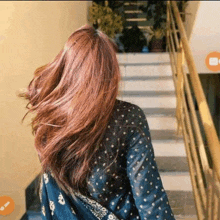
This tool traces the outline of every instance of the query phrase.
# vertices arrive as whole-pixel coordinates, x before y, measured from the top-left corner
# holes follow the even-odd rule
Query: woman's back
[[[105,219],[139,219],[143,220],[148,219],[174,219],[173,214],[169,205],[167,196],[162,184],[156,163],[148,124],[143,111],[140,107],[131,103],[116,99],[116,102],[105,133],[96,153],[93,157],[90,175],[87,179],[89,194],[76,193],[72,196],[67,195],[57,184],[54,178],[52,172],[45,173],[42,179],[40,195],[42,203],[42,217],[45,219]]]

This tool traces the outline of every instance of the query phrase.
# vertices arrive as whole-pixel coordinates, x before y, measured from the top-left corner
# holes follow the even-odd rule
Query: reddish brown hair
[[[33,132],[35,135],[35,146],[40,158],[42,166],[42,171],[50,170],[63,190],[68,194],[68,188],[72,188],[78,191],[83,191],[87,185],[86,180],[92,166],[92,159],[98,148],[104,134],[115,104],[118,93],[118,89],[120,78],[119,66],[116,55],[116,45],[103,33],[88,25],[85,25],[71,34],[63,48],[53,61],[35,70],[34,76],[28,87],[27,91],[23,96],[29,100],[28,109],[28,113],[32,111],[36,115],[32,122]]]

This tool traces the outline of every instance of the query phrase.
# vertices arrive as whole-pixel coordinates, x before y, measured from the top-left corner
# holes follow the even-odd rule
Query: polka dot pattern
[[[148,219],[171,220],[175,219],[168,201],[167,195],[163,187],[155,159],[148,122],[142,109],[136,105],[125,101],[117,100],[112,117],[107,127],[103,140],[99,148],[99,152],[95,155],[91,174],[88,180],[88,189],[90,196],[90,200],[83,198],[82,210],[95,204],[96,206],[90,214],[96,216],[99,220],[98,216],[106,215],[105,219],[122,220],[133,220],[138,219],[143,220]],[[71,207],[69,213],[77,217],[77,211],[68,202],[67,195],[63,192],[58,193],[49,188],[52,182],[48,176],[44,174],[44,182],[43,187],[47,187],[50,193],[42,191],[42,215],[43,219],[49,219],[48,215],[56,215],[57,211],[60,207]],[[64,219],[76,219],[71,216]],[[61,208],[58,213],[64,213]],[[81,209],[79,200],[78,209]],[[93,213],[95,209],[98,213]],[[97,210],[101,210],[99,214]]]

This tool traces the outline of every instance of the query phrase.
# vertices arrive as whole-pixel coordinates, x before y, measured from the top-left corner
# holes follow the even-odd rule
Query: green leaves
[[[123,27],[122,21],[122,17],[121,16],[116,14],[111,8],[107,6],[103,6],[93,2],[92,6],[90,6],[89,11],[89,22],[90,22],[102,31],[111,38],[114,38],[116,34],[122,31]]]

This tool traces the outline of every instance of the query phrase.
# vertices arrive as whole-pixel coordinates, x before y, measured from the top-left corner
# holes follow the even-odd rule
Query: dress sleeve
[[[153,147],[151,141],[151,137],[147,120],[143,111],[139,106],[134,105],[130,110],[130,114],[129,121],[131,126],[129,129],[128,141],[127,162],[127,173],[130,183],[133,195],[134,200],[140,216],[142,220],[148,219],[171,220],[175,219],[168,201],[167,195],[164,189],[155,159]]]

